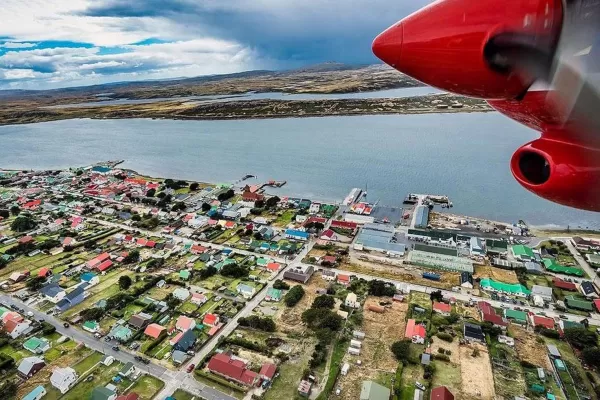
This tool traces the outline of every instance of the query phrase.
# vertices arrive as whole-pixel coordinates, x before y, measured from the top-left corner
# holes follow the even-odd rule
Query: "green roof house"
[[[371,381],[364,381],[362,385],[360,396],[360,400],[388,400],[390,396],[391,392],[389,389],[375,382]]]
[[[110,331],[109,335],[115,339],[121,342],[125,342],[131,338],[133,334],[131,330],[131,329],[121,325],[117,325]]]
[[[509,284],[494,280],[490,278],[484,278],[480,280],[480,285],[483,290],[487,290],[509,294],[518,296],[523,297],[528,297],[531,293],[526,287],[520,284]]]
[[[522,261],[530,261],[536,258],[535,257],[533,250],[529,247],[522,245],[515,245],[511,247],[511,250],[514,257]]]
[[[586,311],[592,311],[594,310],[593,303],[588,301],[583,300],[576,298],[572,295],[565,297],[565,304],[570,308]]]
[[[579,276],[583,276],[583,272],[581,269],[574,267],[569,267],[561,265],[557,263],[552,259],[544,258],[543,263],[547,270],[557,273],[560,273],[570,275]]]
[[[94,388],[89,398],[91,400],[115,400],[117,397],[117,393],[105,387],[101,386]]]
[[[190,276],[190,271],[188,270],[181,270],[179,273],[179,275],[180,279],[185,280],[189,280]]]
[[[82,327],[85,330],[89,332],[94,333],[98,332],[100,327],[97,321],[91,321],[87,320],[89,321],[85,321]]]
[[[266,266],[269,262],[269,260],[263,257],[257,258],[256,265],[262,267],[266,267]]]
[[[269,287],[267,291],[265,299],[268,301],[276,301],[276,302],[280,301],[282,296],[282,292],[280,289],[276,289],[272,287]]]
[[[505,318],[513,321],[513,322],[525,325],[527,324],[527,314],[524,312],[511,309],[506,309],[504,310]]]
[[[47,339],[43,338],[32,337],[23,343],[23,347],[27,350],[35,354],[40,354],[44,353],[49,350],[51,346],[50,343]]]

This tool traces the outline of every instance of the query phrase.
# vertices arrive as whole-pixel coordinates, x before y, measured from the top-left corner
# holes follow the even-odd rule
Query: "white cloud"
[[[37,46],[37,43],[23,42],[12,42],[11,41],[0,44],[0,48],[14,49],[18,49],[31,48]]]

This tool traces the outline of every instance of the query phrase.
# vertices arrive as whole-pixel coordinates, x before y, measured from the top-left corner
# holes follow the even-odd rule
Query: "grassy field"
[[[434,361],[433,365],[435,366],[435,372],[432,383],[432,387],[442,386],[446,386],[454,393],[458,393],[461,387],[461,375],[460,366],[453,364],[449,362],[438,361]]]
[[[296,213],[296,210],[286,210],[279,216],[277,218],[272,225],[278,227],[284,227],[290,224]]]
[[[204,305],[203,303],[202,307],[197,311],[201,314],[209,312],[215,309],[223,303],[226,300],[222,299],[216,302],[212,299],[208,300]]]
[[[21,347],[12,347],[12,346],[8,344],[0,348],[0,353],[2,353],[11,357],[14,359],[16,364],[18,364],[23,358],[31,356],[32,354],[28,351]]]
[[[415,386],[415,382],[418,381],[424,384],[426,382],[422,379],[423,375],[423,370],[421,366],[417,365],[409,364],[404,367],[402,374],[402,389],[400,398],[403,400],[412,400],[414,396]]]
[[[570,364],[575,366],[575,371],[571,371],[572,374],[574,372],[581,377],[575,381],[583,384],[589,393],[594,393],[593,388],[589,380],[586,375],[584,370],[576,356],[567,342],[559,340],[551,339],[544,336],[544,340],[549,344],[554,344],[558,349],[561,354],[561,358],[566,362]],[[571,382],[565,382],[566,386],[567,395],[574,396],[573,398],[578,398],[575,395],[575,389],[572,385],[566,384]]]
[[[140,399],[145,400],[151,400],[164,386],[164,382],[152,376],[148,375],[144,375],[139,378],[127,392],[134,392],[138,394]]]
[[[118,362],[114,362],[109,368],[101,364],[88,375],[93,377],[92,379],[86,378],[80,381],[63,396],[61,400],[79,400],[89,398],[92,391],[96,386],[103,386],[110,382],[112,377],[116,376],[122,367],[122,364]]]
[[[176,400],[191,400],[198,399],[198,398],[191,394],[183,390],[179,389],[177,390],[176,390],[172,396]]]
[[[100,352],[95,352],[89,356],[73,366],[72,368],[76,371],[79,376],[80,376],[91,368],[102,360],[104,356]]]
[[[206,377],[195,372],[194,378],[198,381],[206,385],[229,395],[238,399],[242,399],[244,396],[244,392],[238,391],[239,390],[234,390],[230,387],[222,384],[216,381],[217,377],[215,377],[215,380]]]

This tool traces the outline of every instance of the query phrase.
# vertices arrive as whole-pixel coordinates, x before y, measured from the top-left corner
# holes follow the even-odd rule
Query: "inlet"
[[[518,166],[521,174],[530,184],[540,185],[546,183],[550,177],[550,171],[551,171],[549,163],[542,155],[536,152],[526,151],[520,155]]]

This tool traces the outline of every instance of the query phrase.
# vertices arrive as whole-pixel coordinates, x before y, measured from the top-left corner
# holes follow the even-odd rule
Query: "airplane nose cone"
[[[377,57],[387,64],[397,68],[401,53],[403,41],[403,25],[401,22],[389,28],[376,37],[372,45],[372,51]]]

